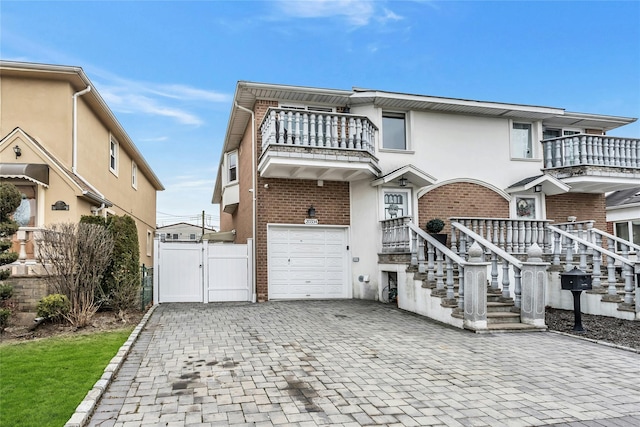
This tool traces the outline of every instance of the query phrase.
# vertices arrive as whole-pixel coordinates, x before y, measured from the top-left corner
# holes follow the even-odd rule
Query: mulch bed
[[[581,332],[573,331],[575,323],[575,316],[573,311],[547,308],[545,320],[549,330],[562,332],[598,341],[602,341],[620,346],[634,349],[640,351],[640,321],[623,320],[615,318],[585,314],[581,313],[581,322],[585,331]]]

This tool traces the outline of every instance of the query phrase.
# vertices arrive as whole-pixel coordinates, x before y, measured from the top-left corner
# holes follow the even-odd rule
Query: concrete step
[[[492,301],[488,301],[487,304],[487,311],[488,313],[493,312],[510,312],[510,310],[514,307],[514,303],[512,302],[504,302]]]
[[[487,312],[487,324],[510,323],[520,323],[520,314],[511,312]]]

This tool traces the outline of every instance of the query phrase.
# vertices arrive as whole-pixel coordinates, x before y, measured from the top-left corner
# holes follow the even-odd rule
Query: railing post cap
[[[479,245],[477,241],[475,241],[471,246],[469,249],[468,253],[469,257],[469,261],[474,262],[479,262],[483,261],[483,251],[480,245]]]
[[[541,248],[539,247],[537,243],[534,242],[529,248],[527,252],[527,260],[530,261],[538,261],[542,260],[542,256],[543,252]]]

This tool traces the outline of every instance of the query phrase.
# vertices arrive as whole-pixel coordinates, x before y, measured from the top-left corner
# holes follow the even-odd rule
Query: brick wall
[[[546,207],[547,219],[555,221],[557,223],[566,223],[568,216],[575,216],[577,221],[594,220],[596,221],[594,226],[602,230],[607,230],[608,228],[606,221],[606,204],[604,194],[572,193],[567,193],[559,195],[546,197]]]
[[[323,181],[323,186],[317,186],[317,181],[309,180],[275,179],[268,179],[259,177],[258,184],[260,191],[257,206],[258,214],[256,244],[256,267],[257,297],[260,302],[268,299],[267,223],[290,224],[303,224],[309,207],[313,205],[316,210],[316,217],[320,225],[350,225],[350,195],[348,182]],[[263,188],[268,183],[268,189]]]
[[[486,187],[473,183],[460,182],[445,185],[434,189],[423,195],[418,201],[418,209],[420,221],[419,225],[423,230],[427,221],[433,218],[442,218],[445,222],[445,228],[442,232],[449,234],[450,228],[448,217],[476,217],[509,218],[509,202],[499,194]]]

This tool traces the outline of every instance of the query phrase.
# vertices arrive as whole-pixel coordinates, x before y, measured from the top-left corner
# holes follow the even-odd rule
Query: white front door
[[[269,276],[268,291],[269,299],[316,299],[345,298],[349,296],[348,288],[347,261],[348,257],[347,240],[347,230],[343,227],[331,227],[311,226],[303,227],[270,225],[268,229],[268,254]]]

